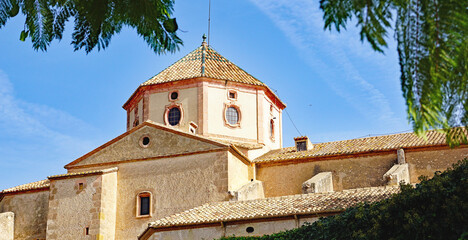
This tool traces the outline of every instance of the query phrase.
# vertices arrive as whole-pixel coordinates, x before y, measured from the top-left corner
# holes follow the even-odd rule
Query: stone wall
[[[31,239],[45,239],[46,237],[47,216],[48,210],[48,205],[49,191],[39,191],[35,192],[30,192],[11,194],[6,195],[0,202],[0,212],[14,212],[14,240]]]
[[[310,162],[306,162],[284,165],[261,165],[257,166],[257,179],[263,181],[265,190],[265,197],[271,197],[298,194],[302,194],[302,184],[315,175],[321,172],[332,172],[333,186],[334,191],[339,191],[345,189],[351,189],[365,187],[385,185],[387,183],[383,180],[383,176],[396,162],[397,157],[396,150],[394,154],[382,155],[367,157],[362,157],[349,159],[327,160]]]
[[[333,186],[335,191],[365,187],[380,186],[386,185],[387,181],[383,177],[386,172],[391,169],[393,165],[397,163],[397,151],[384,155],[380,155],[340,159],[312,161],[281,165],[271,165],[265,164],[256,166],[257,170],[257,179],[264,182],[265,192],[266,197],[300,194],[302,183],[306,181],[319,172],[332,172]],[[435,171],[443,171],[460,160],[468,157],[468,147],[460,147],[452,149],[447,147],[442,149],[433,149],[405,150],[405,155],[406,161],[409,165],[410,179],[411,183],[417,183],[419,176],[423,175],[431,177]]]
[[[405,150],[406,161],[409,165],[410,177],[411,182],[414,183],[419,182],[418,177],[422,175],[432,177],[435,171],[443,171],[458,161],[468,157],[468,147],[459,147],[452,149],[447,148],[438,150],[412,151]]]
[[[115,239],[116,215],[117,187],[117,173],[115,169],[109,172],[95,175],[75,176],[60,178],[51,178],[49,204],[49,211],[47,225],[47,239],[96,239],[101,240],[108,239],[110,240]]]
[[[108,146],[100,146],[94,154],[86,155],[78,162],[70,165],[72,167],[101,164],[112,162],[141,159],[164,156],[182,154],[186,154],[191,152],[208,151],[224,148],[227,148],[220,145],[216,145],[210,142],[194,139],[191,135],[183,136],[157,127],[149,126],[144,126],[133,133],[116,139],[117,140]],[[142,147],[140,142],[143,137],[149,137],[150,142],[149,142],[148,146]],[[80,172],[84,170],[79,168],[77,169],[71,169],[70,172]]]
[[[140,234],[146,229],[148,222],[154,221],[166,216],[180,212],[210,202],[214,202],[228,200],[228,151],[208,153],[161,159],[127,163],[117,164],[119,169],[118,174],[116,239],[133,239]],[[150,216],[140,217],[136,216],[137,207],[136,198],[140,192],[150,192],[152,195],[152,211]]]
[[[100,219],[102,180],[102,175],[92,175],[78,178],[70,178],[51,180],[50,185],[49,210],[47,225],[47,240],[62,239],[98,239]],[[83,183],[83,189],[79,187],[80,183]]]

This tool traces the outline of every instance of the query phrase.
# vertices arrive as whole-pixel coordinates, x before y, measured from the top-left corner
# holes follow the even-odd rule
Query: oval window
[[[238,110],[234,107],[228,107],[226,111],[226,120],[227,120],[229,124],[234,125],[238,123],[239,119],[239,115]]]
[[[170,125],[174,126],[178,124],[179,124],[181,117],[181,112],[179,108],[178,107],[174,107],[170,109],[168,113],[168,121]]]

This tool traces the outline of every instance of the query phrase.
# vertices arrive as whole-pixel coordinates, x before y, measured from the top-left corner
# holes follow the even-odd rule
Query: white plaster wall
[[[263,129],[264,129],[263,133],[263,137],[265,145],[270,149],[276,149],[281,148],[282,144],[282,138],[281,119],[282,121],[281,115],[281,111],[275,105],[266,95],[261,95],[265,97],[262,98],[263,104],[262,103],[263,109]],[[274,129],[274,140],[272,140],[270,132],[270,120],[273,119],[275,124]],[[270,111],[270,105],[273,105],[273,109],[274,110]]]
[[[172,103],[169,99],[169,94],[174,90],[178,90],[179,95],[177,100],[173,102],[179,104],[183,112],[183,117],[179,125],[175,127],[180,129],[188,133],[189,124],[191,120],[198,125],[198,87],[191,87],[193,88],[179,89],[168,89],[168,91],[161,92],[155,93],[150,94],[149,99],[149,119],[156,122],[161,124],[165,124],[164,117],[166,109],[166,106]]]
[[[117,192],[117,172],[105,173],[107,174],[102,175],[101,210],[101,219],[99,234],[105,239],[115,239],[116,219]]]
[[[320,217],[314,217],[312,218],[300,218],[299,221],[299,226],[302,226],[307,223],[311,223],[310,224],[320,219],[318,218]]]
[[[249,139],[255,141],[257,140],[257,111],[256,107],[257,103],[255,90],[226,87],[223,87],[219,85],[207,84],[207,94],[208,108],[207,106],[208,118],[204,122],[208,125],[207,130],[209,134],[232,136],[238,138]],[[229,104],[231,102],[238,106],[241,112],[241,118],[240,127],[233,128],[225,125],[224,117],[225,113],[225,104]],[[233,101],[228,99],[228,90],[235,90],[237,93],[237,100]]]
[[[228,153],[228,190],[231,191],[235,191],[247,183],[250,182],[248,165],[247,165],[231,153]]]
[[[196,240],[207,239],[205,240],[218,239],[222,237],[241,236],[249,237],[250,236],[259,236],[268,235],[296,228],[307,222],[312,223],[319,219],[317,218],[299,218],[299,220],[292,219],[249,223],[241,224],[227,224],[224,229],[219,223],[219,226],[213,226],[200,228],[196,228],[159,232],[154,233],[149,239],[152,240],[183,240],[187,239]],[[253,227],[254,231],[250,234],[245,230],[249,227]]]
[[[204,239],[208,240],[221,238],[224,232],[222,227],[207,227],[205,228],[199,228],[180,230],[171,231],[155,233],[148,239],[153,240],[185,240],[189,239],[191,240]]]
[[[296,220],[280,220],[282,221],[259,222],[248,223],[244,224],[228,225],[226,227],[226,236],[263,236],[261,235],[276,233],[282,231],[291,229],[296,228],[297,224],[296,225]],[[245,230],[249,227],[253,227],[254,229],[253,233],[249,233]]]
[[[0,240],[13,240],[14,238],[14,213],[12,212],[3,212],[5,213],[0,213]]]

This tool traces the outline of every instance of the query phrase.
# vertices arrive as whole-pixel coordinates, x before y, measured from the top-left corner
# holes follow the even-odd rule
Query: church
[[[138,87],[122,107],[127,113],[127,131],[66,165],[67,174],[49,176],[43,180],[6,189],[0,192],[0,240],[25,239],[154,239],[216,239],[225,236],[260,236],[299,227],[306,222],[312,222],[321,217],[337,214],[359,203],[383,200],[398,192],[400,183],[417,183],[419,175],[432,176],[434,172],[444,170],[456,162],[468,156],[468,145],[462,145],[453,149],[447,146],[444,133],[429,131],[425,139],[410,133],[379,136],[312,144],[307,136],[297,136],[293,147],[283,147],[282,130],[282,112],[287,106],[268,86],[228,60],[208,45],[204,40],[200,46]]]

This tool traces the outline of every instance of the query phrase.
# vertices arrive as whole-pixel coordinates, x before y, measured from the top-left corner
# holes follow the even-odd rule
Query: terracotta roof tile
[[[444,133],[433,130],[426,133],[426,139],[420,137],[413,133],[407,133],[379,136],[339,141],[313,144],[313,149],[306,151],[296,151],[296,147],[289,147],[270,151],[252,161],[258,163],[277,161],[296,159],[320,157],[324,156],[341,155],[377,151],[396,150],[402,148],[434,146],[446,145],[446,137]]]
[[[1,192],[3,194],[8,193],[12,193],[26,191],[40,189],[44,188],[48,188],[50,185],[49,180],[47,179],[45,180],[43,180],[25,184],[21,185],[6,189]]]
[[[376,187],[347,190],[338,192],[306,194],[295,195],[244,201],[229,201],[210,203],[159,220],[148,225],[152,228],[194,225],[208,223],[225,222],[238,220],[297,215],[304,214],[310,214],[342,210],[363,202],[376,202],[390,197],[391,195],[399,192],[399,186],[393,186],[391,187]]]
[[[222,139],[213,137],[205,137],[212,140],[218,142],[226,144],[231,145],[231,144],[237,147],[248,149],[250,150],[255,149],[259,149],[264,147],[266,145],[262,144],[247,142],[239,141],[226,139]]]
[[[173,64],[142,84],[140,86],[144,86],[169,82],[200,77],[205,77],[242,83],[255,85],[266,86],[262,82],[252,76],[225,58],[212,48],[203,43],[202,45],[184,57]],[[203,62],[205,62],[204,69],[203,68]]]
[[[112,168],[104,169],[88,171],[80,172],[75,172],[63,174],[57,175],[48,176],[48,179],[65,178],[78,176],[82,176],[89,175],[107,173],[116,171],[119,169],[116,167]]]

